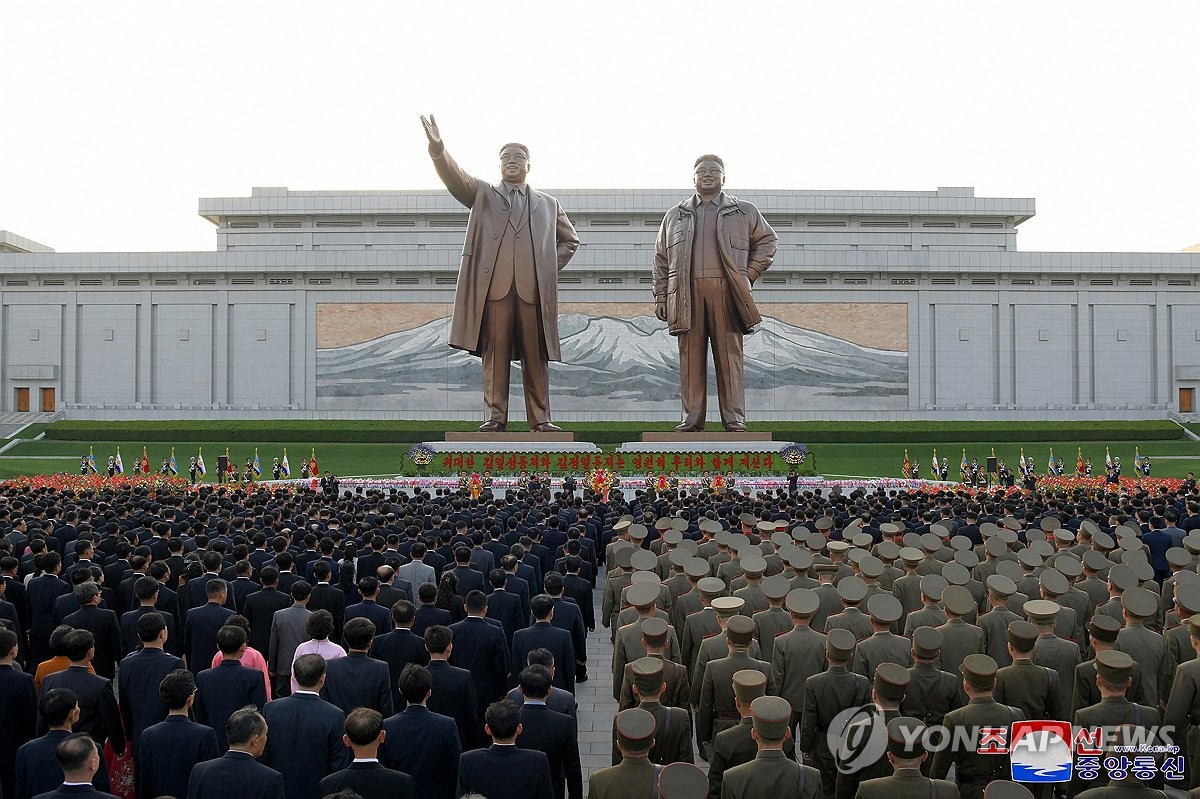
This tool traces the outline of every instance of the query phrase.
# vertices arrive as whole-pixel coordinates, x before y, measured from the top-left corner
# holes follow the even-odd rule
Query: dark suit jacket
[[[410,629],[398,628],[388,634],[375,638],[372,644],[371,657],[386,663],[389,671],[389,689],[391,694],[393,711],[397,711],[403,708],[404,702],[398,691],[398,678],[405,665],[412,663],[425,666],[430,660],[422,638],[415,635]]]
[[[188,668],[195,674],[210,667],[213,659],[218,650],[216,639],[217,632],[224,623],[234,613],[229,609],[213,603],[206,603],[188,611],[184,627],[183,640],[183,648]]]
[[[453,622],[449,611],[432,605],[417,605],[412,633],[419,637],[423,637],[425,631],[428,627],[437,625],[448,626]]]
[[[456,594],[465,599],[466,595],[472,590],[479,590],[487,593],[488,589],[484,575],[468,566],[456,566],[452,570],[458,579]]]
[[[36,799],[117,799],[111,794],[99,791],[90,785],[62,785],[58,788],[44,794],[37,795]]]
[[[588,630],[595,630],[595,625],[594,609],[592,596],[593,592],[591,584],[585,579],[577,575],[567,574],[564,578],[564,596],[574,599],[582,614],[585,625]]]
[[[326,795],[350,789],[364,799],[414,799],[415,795],[413,777],[405,773],[385,767],[379,763],[358,762],[352,763],[347,768],[323,778],[319,785],[320,795]]]
[[[288,697],[274,700],[266,705],[264,712],[268,725],[268,743],[261,762],[284,774],[286,799],[319,799],[318,784],[325,776],[345,767],[350,762],[350,751],[342,742],[345,715],[340,709],[315,694],[298,693]]]
[[[38,717],[37,700],[33,677],[10,666],[1,666],[0,671],[0,785],[6,798],[12,796],[15,782],[15,754],[17,749],[34,737]]]
[[[552,625],[569,633],[571,637],[575,661],[586,661],[586,631],[583,616],[580,609],[576,603],[568,599],[559,599],[554,601],[554,614],[551,621]]]
[[[379,753],[379,759],[385,766],[410,774],[416,782],[416,799],[455,799],[458,761],[461,753],[458,731],[453,719],[431,711],[426,706],[410,705],[404,711],[386,720],[383,727],[387,735]]]
[[[554,657],[555,667],[554,685],[574,694],[575,662],[574,650],[570,634],[548,623],[542,622],[517,632],[513,640],[511,667],[514,684],[516,677],[525,666],[528,653],[534,649],[541,648],[549,650]]]
[[[331,641],[340,642],[342,638],[342,632],[345,608],[345,594],[342,589],[330,584],[318,584],[313,587],[307,607],[311,613],[324,608],[332,614],[334,621],[334,630],[330,637]]]
[[[359,617],[366,618],[373,622],[376,628],[376,635],[380,636],[389,632],[392,628],[390,610],[373,600],[364,600],[359,603],[346,608],[344,614],[344,621]]]
[[[469,617],[450,626],[453,634],[453,644],[450,660],[451,664],[467,669],[471,672],[475,688],[478,717],[489,704],[504,697],[508,672],[508,647],[502,628],[482,618]]]
[[[257,762],[248,753],[236,752],[227,752],[222,757],[197,764],[192,770],[188,785],[188,799],[228,799],[235,796],[239,799],[284,799],[284,780],[280,773]]]
[[[32,638],[48,639],[54,628],[53,611],[55,600],[60,596],[70,593],[70,587],[55,575],[45,574],[30,581],[26,588],[26,595],[30,619],[30,633]]]
[[[140,649],[141,643],[137,633],[137,623],[141,616],[148,612],[159,612],[164,619],[168,633],[166,649],[173,654],[182,655],[182,645],[177,633],[175,618],[170,614],[162,612],[152,606],[140,606],[123,614],[120,619],[121,651],[123,656],[127,656]]]
[[[528,626],[528,616],[523,610],[520,595],[504,590],[496,590],[488,597],[487,617],[499,621],[504,631],[506,640],[511,642],[515,632]]]
[[[218,745],[222,752],[228,750],[225,725],[232,713],[252,703],[261,711],[266,703],[266,691],[261,672],[244,666],[237,660],[222,660],[216,667],[205,669],[196,676],[197,693],[193,711],[196,720],[213,728],[217,735]]]
[[[386,718],[393,713],[392,692],[389,686],[390,673],[388,664],[359,652],[350,652],[347,656],[329,661],[327,665],[327,675],[323,693],[329,701],[340,708],[347,716],[355,707],[365,707],[377,710]]]
[[[234,604],[236,612],[244,615],[244,608],[248,597],[261,590],[261,585],[250,578],[244,577],[237,577],[231,583],[230,593],[232,593],[234,598]]]
[[[67,731],[52,730],[45,735],[27,742],[16,751],[16,775],[15,786],[12,793],[4,793],[12,799],[30,799],[34,796],[53,791],[62,784],[64,776],[56,760],[56,746],[72,733]]]
[[[582,775],[577,737],[576,723],[571,717],[551,710],[545,704],[532,704],[527,701],[521,706],[521,721],[523,728],[516,743],[520,749],[540,751],[547,755],[555,799],[563,799],[565,787],[571,799],[583,799]]]
[[[119,708],[113,690],[111,681],[89,672],[86,666],[71,666],[65,670],[48,676],[43,680],[42,693],[55,688],[69,688],[76,693],[80,710],[79,719],[72,732],[86,732],[101,745],[107,740],[111,743],[114,751],[124,751],[126,739],[121,721]],[[44,734],[48,731],[43,720],[39,720],[39,733]]]
[[[448,662],[431,660],[427,665],[433,679],[432,692],[427,704],[430,711],[452,718],[457,726],[460,743],[464,751],[475,748],[479,743],[482,730],[478,718],[478,704],[472,675],[468,670],[452,666]]]
[[[249,622],[251,628],[249,646],[264,654],[269,652],[271,624],[275,612],[291,606],[293,602],[290,596],[282,591],[270,588],[265,588],[251,594],[246,598],[243,613]]]
[[[191,580],[185,585],[183,595],[180,597],[180,601],[186,609],[193,609],[208,603],[207,594],[207,584],[210,580],[219,578],[219,574],[205,573],[198,578]],[[224,605],[228,609],[234,612],[235,608],[232,591],[228,591]]]
[[[159,695],[159,686],[166,675],[172,671],[184,667],[181,659],[154,648],[149,648],[130,655],[121,662],[118,684],[119,690],[119,704],[124,727],[132,745],[132,754],[135,759],[139,758],[140,738],[142,731],[164,720],[168,714],[168,708]]]
[[[381,585],[379,592],[376,599],[377,604],[389,610],[400,599],[411,600],[412,593],[410,584],[406,581],[398,578],[394,578],[392,583],[387,585]]]
[[[492,799],[553,799],[552,781],[549,764],[545,754],[539,751],[524,750],[514,746],[493,746],[487,748],[466,752],[460,757],[458,773],[458,789],[459,795],[473,791]]]
[[[196,764],[219,757],[220,753],[215,732],[207,726],[194,722],[183,716],[171,716],[143,731],[138,742],[140,757],[136,771],[139,797],[173,796],[177,799],[188,799],[189,775]]]

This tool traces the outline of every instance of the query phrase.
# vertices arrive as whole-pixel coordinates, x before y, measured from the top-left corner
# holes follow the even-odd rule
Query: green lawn
[[[810,447],[816,455],[818,472],[827,475],[899,477],[905,448],[921,462],[921,477],[927,477],[933,449],[936,445],[939,458],[950,457],[950,478],[957,479],[963,443],[914,442],[906,444],[865,443],[816,443]],[[127,471],[142,454],[142,445],[129,442],[44,440],[23,442],[0,456],[0,478],[22,475],[78,471],[80,456],[93,447],[98,467],[103,468],[119,442]],[[294,476],[315,446],[320,469],[343,475],[364,475],[379,476],[416,472],[405,456],[410,445],[399,443],[384,444],[288,442],[287,449]],[[1127,475],[1132,474],[1135,445],[1153,460],[1155,477],[1183,477],[1187,471],[1200,472],[1200,444],[1189,440],[1153,441],[1123,442],[1109,446],[1113,455],[1121,458]],[[211,481],[218,454],[225,453],[225,441],[176,443],[175,451],[180,470],[185,471],[189,458],[202,446]],[[283,455],[280,443],[248,442],[228,446],[231,455],[239,466],[258,449],[264,472],[269,473],[272,458]],[[1039,473],[1044,473],[1050,444],[1043,442],[997,444],[996,454],[1014,466],[1021,448],[1035,459]],[[1078,445],[1074,441],[1054,442],[1055,455],[1064,459],[1068,472],[1073,472]],[[1104,443],[1087,442],[1082,445],[1084,456],[1092,458],[1095,474],[1103,475]],[[157,470],[162,458],[170,453],[170,442],[147,444],[152,472]],[[977,458],[983,464],[993,448],[989,441],[966,444],[967,458]],[[602,448],[610,452],[614,447],[608,444]]]

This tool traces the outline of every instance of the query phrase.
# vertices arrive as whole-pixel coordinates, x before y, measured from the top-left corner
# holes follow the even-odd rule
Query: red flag
[[[317,460],[315,456],[315,448],[314,448],[310,457],[309,466],[309,473],[311,477],[315,477],[319,475],[319,470]]]

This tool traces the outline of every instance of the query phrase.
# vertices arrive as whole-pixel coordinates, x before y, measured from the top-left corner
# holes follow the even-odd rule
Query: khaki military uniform
[[[937,605],[928,605],[908,615],[904,627],[904,636],[910,638],[915,630],[921,626],[940,627],[948,621],[943,609]]]
[[[934,779],[943,779],[953,764],[956,770],[956,780],[962,799],[983,799],[983,790],[987,783],[995,779],[1009,779],[1011,771],[1009,756],[998,754],[979,754],[977,750],[980,742],[976,739],[962,749],[946,747],[935,753],[930,773]],[[977,729],[987,726],[1009,726],[1012,722],[1026,718],[1021,710],[998,703],[991,698],[977,698],[969,701],[966,705],[947,714],[943,723],[949,728]]]
[[[918,664],[909,668],[910,681],[900,706],[901,714],[915,718],[927,726],[940,725],[947,713],[965,704],[965,698],[961,686],[961,678],[949,672],[935,668],[932,664]],[[931,760],[926,760],[926,771]]]
[[[1072,688],[1072,697],[1070,707],[1070,715],[1072,719],[1080,709],[1096,705],[1102,700],[1096,682],[1096,662],[1094,658],[1081,663],[1076,667]],[[1125,692],[1128,702],[1142,704],[1141,687],[1141,680],[1139,679],[1140,665],[1135,661],[1133,665],[1131,687]]]
[[[835,790],[833,799],[854,799],[862,781],[889,776],[894,772],[885,751],[877,760],[851,773],[844,773],[839,770],[835,779]],[[863,740],[872,730],[872,722],[864,719],[847,728],[846,739],[850,745]],[[902,714],[897,710],[888,710],[883,712],[882,723],[885,725]],[[860,748],[856,744],[855,751]]]
[[[817,594],[819,602],[818,609],[812,618],[810,623],[813,629],[819,632],[827,632],[829,628],[828,623],[831,618],[841,612],[842,606],[835,586],[828,584],[820,584],[812,590]]]
[[[615,617],[620,610],[620,599],[623,590],[630,584],[632,577],[632,571],[619,570],[614,574],[609,574],[604,586],[602,601],[602,611],[601,620],[604,627],[611,628],[611,635],[615,638],[616,630],[614,626]]]
[[[901,601],[904,617],[922,608],[923,602],[920,586],[921,575],[912,572],[896,578],[892,585],[892,594]]]
[[[681,642],[683,638],[686,619],[693,613],[699,612],[704,606],[702,602],[700,592],[693,589],[678,597],[672,606],[670,612],[670,621]]]
[[[1190,726],[1200,725],[1200,660],[1193,659],[1180,665],[1177,669],[1164,714],[1164,723],[1176,730],[1183,730]],[[1188,736],[1186,757],[1188,761],[1194,764],[1200,753],[1197,749],[1195,736]],[[1200,777],[1200,769],[1192,767],[1189,788],[1196,788]]]
[[[871,681],[861,675],[848,671],[844,665],[832,665],[826,671],[813,675],[805,683],[798,747],[811,757],[822,778],[824,796],[833,797],[835,789],[836,764],[827,742],[828,727],[839,712],[851,707],[861,707],[870,701]]]
[[[642,757],[622,761],[617,765],[594,772],[590,776],[587,799],[639,799],[652,796],[660,769],[647,758]]]
[[[1039,637],[1035,643],[1031,659],[1035,665],[1054,669],[1058,675],[1057,686],[1059,695],[1056,706],[1061,716],[1050,717],[1069,721],[1067,714],[1072,700],[1075,671],[1081,660],[1080,650],[1076,643],[1051,634]]]
[[[689,675],[693,674],[693,668],[702,643],[705,639],[721,632],[720,626],[717,620],[717,613],[710,606],[687,617],[683,638],[680,642],[682,663],[689,670]]]
[[[676,762],[694,763],[692,744],[692,722],[690,713],[686,710],[675,707],[667,707],[658,702],[642,702],[636,706],[651,713],[655,718],[654,744],[650,752],[650,762],[663,766]],[[617,732],[614,718],[612,733],[612,762],[614,766],[621,762],[622,757],[617,746]]]
[[[1155,709],[1130,702],[1121,698],[1107,698],[1092,706],[1083,708],[1075,714],[1072,722],[1074,726],[1090,729],[1096,727],[1101,727],[1107,730],[1126,725],[1131,725],[1146,729],[1156,728],[1160,726],[1161,720],[1159,712]],[[1103,786],[1107,778],[1091,781],[1082,781],[1075,773],[1072,778],[1070,792],[1073,796],[1086,789]]]
[[[767,610],[769,605],[765,595],[762,590],[761,585],[756,584],[754,585],[748,585],[733,591],[733,596],[741,598],[745,601],[745,606],[740,614],[752,617],[756,613]]]
[[[709,797],[720,797],[724,774],[727,770],[754,760],[757,754],[757,745],[751,736],[753,717],[747,716],[741,719],[740,723],[716,735],[714,739],[712,758],[709,767]],[[791,737],[784,740],[783,753],[791,760],[796,760],[795,743]]]
[[[877,632],[859,642],[854,653],[851,670],[873,680],[877,667],[883,663],[893,663],[907,669],[912,665],[911,640],[888,632]]]
[[[825,656],[826,646],[826,636],[807,627],[796,628],[776,639],[771,659],[771,674],[781,697],[787,700],[792,708],[792,723],[793,729],[798,722],[804,703],[805,684],[809,677],[825,670],[827,664]]]
[[[963,660],[970,654],[984,654],[984,634],[981,628],[960,619],[951,619],[937,628],[942,635],[940,666],[941,670],[952,674],[959,678],[962,676],[961,667]]]
[[[1195,653],[1190,644],[1190,636],[1187,624],[1177,624],[1167,630],[1164,636],[1167,660],[1165,677],[1160,701],[1165,702],[1169,697],[1170,687],[1173,682],[1175,673],[1180,665],[1195,658]]]
[[[755,635],[760,649],[762,659],[771,661],[773,656],[775,642],[777,638],[793,630],[794,626],[790,613],[782,607],[764,609],[754,614],[752,618],[756,629]]]
[[[983,632],[983,647],[982,654],[988,655],[1001,667],[1012,664],[1012,660],[1007,651],[1007,631],[1009,624],[1015,621],[1020,621],[1024,618],[1005,608],[997,608],[979,616],[978,625]]]
[[[702,643],[696,658],[696,662],[689,674],[691,681],[691,702],[693,706],[699,704],[702,683],[705,667],[710,663],[726,657],[730,654],[728,646],[727,635],[725,631],[721,631],[716,634],[705,639]],[[760,648],[756,642],[752,641],[747,650],[748,656],[752,659],[760,659]]]
[[[615,641],[612,667],[613,681],[613,699],[619,699],[622,681],[628,664],[647,655],[642,639],[641,620],[639,619],[620,628],[617,632]],[[665,654],[668,661],[677,662],[681,655],[679,643],[673,628],[667,626],[668,644]]]
[[[994,694],[995,701],[1018,708],[1023,712],[1024,718],[1037,719],[1056,719],[1065,720],[1065,707],[1059,708],[1060,696],[1058,671],[1037,665],[1027,658],[1020,658],[1010,665],[999,669],[997,673]]]
[[[1134,624],[1124,627],[1118,634],[1117,641],[1114,648],[1131,656],[1135,662],[1141,665],[1141,695],[1148,706],[1155,707],[1159,705],[1160,686],[1165,682],[1168,666],[1165,642],[1162,636],[1143,626]]]
[[[724,775],[720,799],[817,799],[821,796],[821,776],[815,768],[801,765],[791,759],[781,750],[762,750],[752,761],[727,770]]]
[[[860,783],[857,794],[858,799],[961,799],[958,788],[954,783],[943,780],[932,781],[924,776],[917,769],[899,769],[891,776],[876,778]]]
[[[846,629],[855,635],[856,641],[861,641],[874,633],[870,620],[870,616],[865,613],[858,607],[847,607],[840,613],[829,617],[826,623],[825,632],[835,629]]]
[[[713,660],[705,666],[701,679],[696,722],[697,740],[702,744],[711,743],[716,734],[738,723],[741,719],[736,707],[733,686],[733,674],[744,669],[755,669],[767,677],[766,695],[777,695],[777,690],[771,675],[770,665],[744,652],[733,652],[726,657]]]
[[[667,707],[678,707],[690,711],[690,688],[687,670],[680,664],[665,659],[658,655],[649,655],[664,660],[663,679],[666,686],[660,698],[660,703]],[[638,706],[638,701],[632,690],[634,680],[631,668],[632,663],[627,663],[624,669],[618,702],[618,710],[623,710]]]

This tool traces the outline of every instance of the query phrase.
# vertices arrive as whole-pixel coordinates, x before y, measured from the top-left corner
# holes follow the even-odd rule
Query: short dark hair
[[[408,663],[403,669],[398,680],[398,687],[400,693],[409,704],[416,704],[422,702],[431,691],[433,686],[431,674],[427,668],[415,663]]]
[[[488,578],[490,585],[495,589],[502,589],[505,585],[507,581],[507,576],[503,569],[496,568],[489,571]]]
[[[158,612],[148,612],[141,615],[138,619],[136,625],[136,629],[139,640],[145,643],[153,642],[163,630],[167,629],[165,618]]]
[[[375,635],[376,629],[374,622],[364,617],[355,617],[346,622],[343,629],[343,637],[346,643],[351,649],[360,650],[365,649],[370,646],[371,642]]]
[[[489,705],[485,712],[485,722],[490,729],[493,738],[506,739],[511,738],[516,734],[520,721],[520,709],[514,702],[504,699]]]
[[[266,728],[266,723],[264,718],[255,707],[245,707],[233,712],[226,723],[226,737],[230,746],[245,744],[253,737],[263,732]]]
[[[294,582],[289,590],[291,597],[296,601],[302,601],[310,597],[312,590],[312,586],[308,583],[302,580],[298,580]]]
[[[393,604],[391,610],[391,614],[394,625],[399,626],[411,624],[415,619],[415,607],[409,600],[400,599]]]
[[[371,708],[357,707],[348,714],[344,723],[345,732],[351,743],[360,746],[365,746],[377,741],[383,729],[383,717],[379,712]]]
[[[69,736],[60,741],[55,750],[56,760],[60,768],[65,773],[77,772],[85,768],[92,757],[100,753],[95,742],[88,733],[76,733]]]
[[[465,606],[467,611],[473,613],[477,613],[486,609],[488,604],[487,595],[483,592],[479,590],[473,590],[467,593],[465,600]]]
[[[431,654],[443,654],[452,643],[453,639],[453,633],[448,627],[441,625],[432,625],[426,629],[423,637],[427,651]]]
[[[320,609],[311,614],[306,621],[305,627],[305,631],[313,640],[323,640],[328,638],[332,633],[334,629],[334,620],[332,615],[328,610]]]
[[[544,576],[543,583],[543,587],[546,593],[550,595],[559,595],[564,589],[564,583],[562,575],[555,571],[551,571]]]
[[[134,584],[134,593],[136,598],[140,601],[152,599],[160,590],[160,585],[154,577],[148,576],[142,576],[137,579]]]
[[[210,600],[227,593],[228,588],[227,584],[223,579],[217,578],[210,578],[206,584],[206,596]]]
[[[62,726],[67,720],[71,712],[78,705],[78,698],[73,690],[65,688],[54,688],[44,692],[38,703],[38,713],[48,727]]]
[[[549,672],[545,667],[538,665],[533,665],[522,670],[519,676],[519,685],[525,697],[529,699],[540,700],[544,699],[550,692],[552,684],[552,678]]]
[[[170,710],[180,710],[186,705],[188,698],[196,691],[196,685],[194,677],[191,672],[185,669],[176,669],[167,674],[159,684],[159,696]]]
[[[332,575],[332,569],[328,562],[320,560],[313,565],[313,573],[319,582]]]
[[[724,170],[725,165],[722,158],[714,154],[709,153],[698,156],[694,163],[694,168],[699,166],[702,162],[711,161],[716,163]]]
[[[437,597],[437,586],[432,583],[423,583],[418,589],[418,600],[423,603],[430,604],[435,602]]]
[[[63,640],[63,647],[64,653],[71,662],[80,662],[87,657],[88,653],[94,646],[94,636],[90,631],[77,629],[66,635]]]
[[[315,687],[327,672],[327,663],[323,657],[315,653],[302,656],[295,661],[292,667],[292,675],[296,679],[297,685],[303,688]]]
[[[532,650],[527,654],[526,663],[529,666],[539,665],[552,670],[555,666],[554,656],[549,649],[539,647]]]
[[[15,632],[4,627],[0,627],[0,657],[6,657],[13,655],[18,643],[18,637]]]
[[[535,619],[540,620],[546,619],[554,609],[554,604],[552,599],[548,595],[542,594],[533,597],[530,603],[531,611]]]
[[[260,577],[264,585],[269,585],[277,583],[279,575],[279,571],[277,567],[273,566],[264,566],[260,572]]]
[[[216,641],[219,649],[223,656],[227,657],[238,652],[248,641],[246,633],[240,626],[226,624],[217,630]]]
[[[380,586],[379,580],[375,577],[369,576],[365,576],[359,580],[357,586],[359,591],[362,596],[369,596],[378,593]]]

